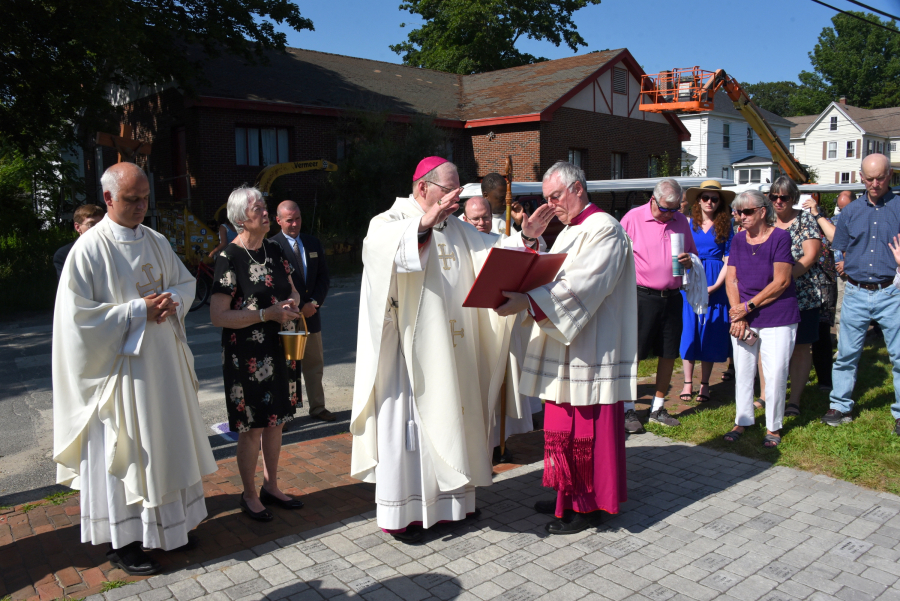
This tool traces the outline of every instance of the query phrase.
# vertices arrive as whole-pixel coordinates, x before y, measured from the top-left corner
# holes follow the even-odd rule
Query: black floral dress
[[[266,321],[240,329],[223,328],[222,338],[223,352],[223,372],[230,431],[245,432],[252,428],[273,427],[293,419],[297,405],[302,406],[301,392],[297,386],[298,362],[286,361],[278,333],[283,329],[278,322]],[[290,297],[291,289],[290,275],[293,270],[278,244],[265,240],[258,251],[247,250],[235,243],[229,244],[216,259],[215,277],[212,292],[232,296],[231,309],[264,309]]]

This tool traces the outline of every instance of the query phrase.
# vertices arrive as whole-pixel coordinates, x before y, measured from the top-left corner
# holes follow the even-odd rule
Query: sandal
[[[708,394],[706,395],[698,393],[696,400],[700,403],[708,402],[712,398]],[[705,385],[709,391],[709,382],[701,382],[701,388]]]
[[[739,440],[743,433],[743,431],[733,430],[724,435],[723,437],[725,441],[733,443]]]
[[[734,366],[727,368],[723,373],[721,377],[722,381],[728,381],[734,379],[735,375]]]
[[[684,393],[680,394],[680,399],[682,402],[686,402],[691,401],[693,397],[692,382],[687,382],[687,381],[683,383],[687,386],[691,386],[691,393]]]
[[[763,446],[767,448],[773,448],[778,446],[781,441],[781,437],[777,435],[771,434],[766,434],[763,441]]]
[[[754,408],[757,409],[761,409],[765,410],[766,406],[766,403],[764,399],[760,399],[755,401],[754,402]]]
[[[800,416],[800,406],[795,403],[787,403],[784,413],[784,416]]]

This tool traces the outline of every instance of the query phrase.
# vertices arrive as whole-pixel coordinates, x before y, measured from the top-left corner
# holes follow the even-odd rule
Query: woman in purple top
[[[724,438],[732,443],[742,435],[746,427],[754,424],[753,391],[757,362],[761,362],[765,385],[766,434],[763,446],[774,447],[780,443],[789,362],[795,343],[800,314],[796,290],[792,277],[793,260],[790,234],[773,226],[776,214],[771,201],[758,190],[749,190],[740,194],[731,205],[739,212],[743,231],[735,235],[731,246],[726,279],[726,289],[730,305],[731,332],[736,376],[736,425]]]

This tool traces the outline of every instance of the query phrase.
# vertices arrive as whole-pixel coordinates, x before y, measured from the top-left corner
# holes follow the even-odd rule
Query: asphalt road
[[[39,499],[60,488],[55,485],[55,464],[52,460],[53,437],[51,359],[52,312],[7,318],[0,322],[0,365],[6,365],[0,371],[0,507]],[[286,429],[285,444],[347,431],[352,399],[360,286],[360,276],[333,278],[332,287],[322,311],[325,370],[323,383],[326,395],[326,407],[337,415],[338,421],[329,424],[309,417],[304,406]],[[215,433],[212,426],[227,421],[221,370],[221,330],[211,325],[207,307],[188,315],[186,320],[188,341],[195,356],[195,368],[200,384],[199,398],[202,417],[209,428],[210,442],[217,459],[233,455],[236,443],[228,437]]]

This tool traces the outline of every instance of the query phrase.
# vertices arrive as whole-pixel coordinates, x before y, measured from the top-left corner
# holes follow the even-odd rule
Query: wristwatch
[[[748,301],[747,304],[749,311],[752,311],[756,309],[757,307],[752,301]]]
[[[825,218],[827,217],[823,214],[821,213],[817,215],[816,214],[815,219],[816,221],[821,218]]]

